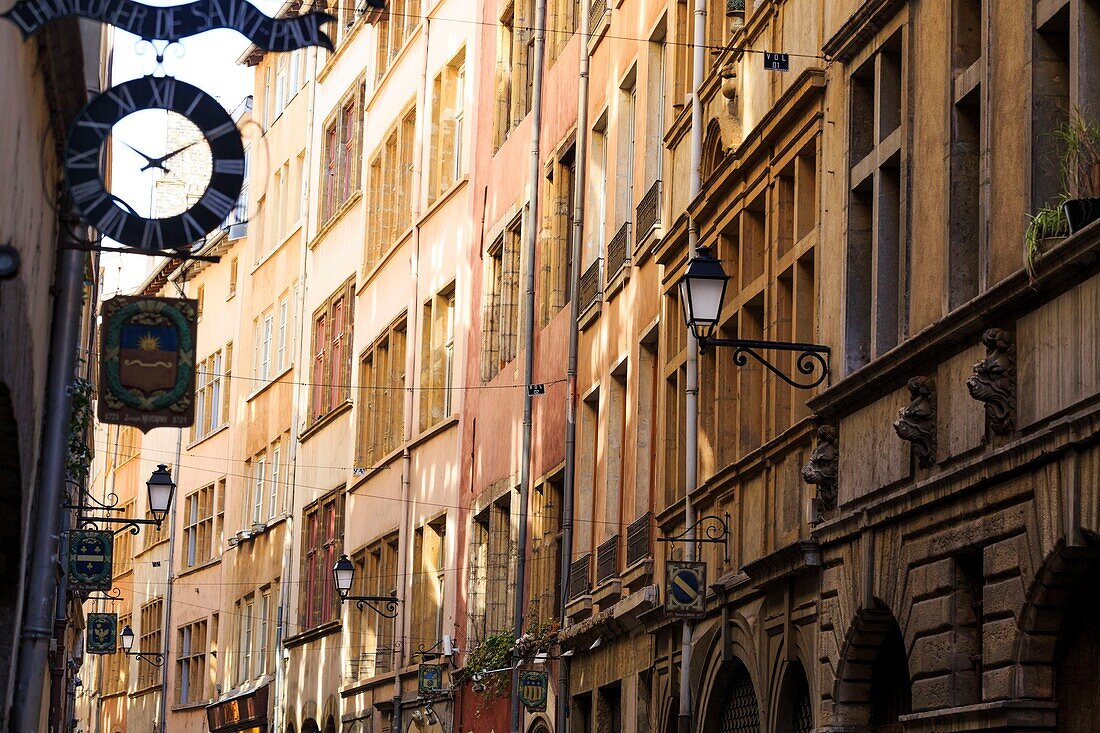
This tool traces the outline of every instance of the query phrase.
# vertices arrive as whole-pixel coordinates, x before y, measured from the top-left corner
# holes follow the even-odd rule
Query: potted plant
[[[1029,276],[1034,280],[1035,274],[1035,262],[1044,250],[1044,243],[1049,239],[1065,237],[1069,232],[1063,205],[1043,206],[1030,217],[1025,234],[1025,247],[1024,260],[1025,268]],[[1063,196],[1061,204],[1066,202]]]
[[[1061,148],[1061,170],[1064,198],[1062,206],[1069,233],[1073,233],[1100,218],[1100,125],[1082,115],[1079,110],[1075,110],[1068,120],[1053,133]]]

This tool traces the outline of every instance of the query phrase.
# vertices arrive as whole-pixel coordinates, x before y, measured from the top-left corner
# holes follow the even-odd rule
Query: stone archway
[[[808,681],[801,662],[796,660],[787,666],[777,701],[774,733],[811,733],[813,729],[813,711]]]
[[[721,664],[710,692],[704,714],[700,719],[702,723],[700,730],[710,733],[758,733],[760,729],[760,710],[759,701],[748,668],[740,659],[736,659]]]
[[[1017,642],[1017,670],[1014,694],[1019,699],[1052,700],[1048,679],[1054,679],[1053,699],[1057,704],[1057,733],[1094,733],[1100,729],[1100,705],[1081,703],[1100,699],[1100,619],[1096,612],[1100,599],[1100,543],[1093,542],[1085,546],[1071,547],[1060,546],[1050,555],[1037,575],[1020,623],[1020,636]]]
[[[302,729],[302,733],[320,733],[320,729],[316,721],[311,718],[306,720],[303,724]]]
[[[834,695],[836,706],[835,725],[857,727],[875,733],[901,733],[899,717],[911,711],[911,680],[906,649],[900,628],[892,613],[880,602],[873,607],[861,610],[853,621],[845,642],[837,672]]]

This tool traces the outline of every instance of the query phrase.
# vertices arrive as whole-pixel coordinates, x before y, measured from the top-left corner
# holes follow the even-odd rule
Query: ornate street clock
[[[147,76],[109,88],[89,102],[72,123],[65,153],[65,174],[73,204],[81,220],[106,236],[124,245],[144,250],[180,249],[196,242],[222,224],[235,207],[242,189],[245,170],[244,150],[240,134],[233,120],[217,100],[196,87],[169,77]],[[132,113],[148,109],[160,109],[181,115],[197,127],[209,148],[211,155],[210,177],[204,192],[186,211],[166,218],[144,218],[109,190],[101,174],[100,161],[103,147],[117,124]],[[141,171],[156,169],[167,171],[166,164],[196,142],[158,157],[151,157],[135,150],[146,162]]]

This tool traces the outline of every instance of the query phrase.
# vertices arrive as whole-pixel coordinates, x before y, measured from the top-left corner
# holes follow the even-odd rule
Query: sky
[[[186,39],[166,50],[163,67],[164,73],[197,86],[218,99],[231,112],[252,90],[252,69],[236,64],[237,60],[248,45],[248,41],[234,31],[216,30]],[[123,121],[114,129],[112,179],[111,190],[130,204],[142,215],[149,215],[155,171],[139,172],[145,161],[127,145],[153,157],[165,154],[165,132],[167,113],[162,111],[137,112]],[[155,68],[155,52],[151,45],[122,30],[113,29],[113,50],[112,83],[116,84],[151,73]],[[101,260],[104,275],[102,291],[106,297],[136,287],[145,279],[159,258],[140,255],[104,254]],[[281,0],[251,0],[265,12],[272,16],[281,5]],[[144,0],[147,4],[165,6],[181,4],[162,0]]]

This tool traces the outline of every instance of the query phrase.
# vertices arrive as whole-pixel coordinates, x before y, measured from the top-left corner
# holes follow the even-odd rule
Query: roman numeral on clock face
[[[78,169],[97,170],[99,167],[99,148],[95,147],[81,152],[77,152],[71,149],[67,150],[67,166],[71,169]]]
[[[184,213],[182,217],[184,233],[188,244],[196,242],[204,236],[207,232],[193,215],[189,213]]]
[[[115,101],[118,106],[118,115],[120,118],[128,115],[136,111],[138,107],[129,88],[125,84],[109,89],[106,93],[109,98]]]
[[[210,140],[214,140],[232,132],[238,131],[236,125],[231,119],[212,129],[203,131],[206,137]]]
[[[104,193],[102,183],[96,178],[91,179],[71,187],[70,191],[73,199],[76,203],[87,210],[94,207],[85,205],[94,198],[98,199],[102,197]]]
[[[160,222],[156,220],[145,220],[141,245],[141,249],[164,249],[163,236],[161,229]]]
[[[122,230],[126,221],[126,214],[116,205],[111,205],[100,219],[96,222],[95,226],[99,231],[113,239],[119,239],[122,235]]]
[[[208,211],[212,215],[220,219],[228,215],[236,204],[236,201],[220,191],[211,187],[205,193],[198,204]]]
[[[213,171],[219,174],[244,175],[244,161],[240,159],[220,159],[214,162]]]
[[[174,80],[162,78],[153,77],[149,79],[149,89],[152,96],[152,105],[158,108],[172,109],[174,105],[174,98],[176,87]]]

